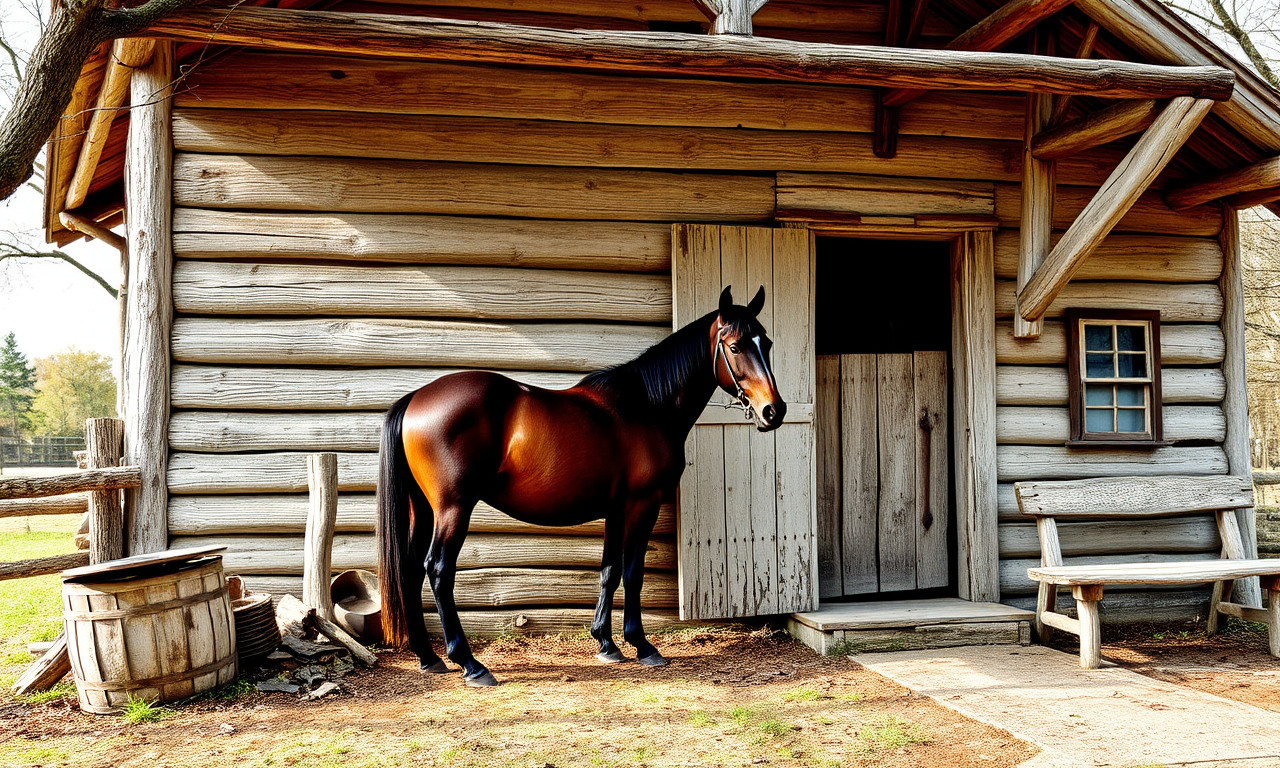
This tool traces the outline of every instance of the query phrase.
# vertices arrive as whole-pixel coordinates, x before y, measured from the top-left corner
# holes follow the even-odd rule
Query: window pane
[[[1145,326],[1132,326],[1120,325],[1116,327],[1117,343],[1118,350],[1141,351],[1145,351],[1146,347],[1145,330]]]
[[[1117,432],[1130,433],[1146,433],[1145,410],[1141,409],[1121,409],[1117,411]]]
[[[1086,378],[1109,378],[1115,376],[1113,365],[1113,356],[1110,354],[1086,354]]]
[[[1086,409],[1086,431],[1097,433],[1109,433],[1114,431],[1113,422],[1112,409]]]
[[[1118,376],[1122,378],[1145,378],[1147,375],[1145,354],[1121,354],[1117,356]]]
[[[1112,385],[1086,385],[1085,392],[1085,400],[1087,405],[1094,406],[1112,406]]]
[[[1112,348],[1112,327],[1107,325],[1100,325],[1086,324],[1084,327],[1086,344],[1084,348],[1088,351],[1110,351]]]
[[[1116,394],[1117,404],[1121,406],[1135,406],[1142,407],[1146,405],[1144,394],[1146,387],[1143,385],[1120,385],[1116,387]]]

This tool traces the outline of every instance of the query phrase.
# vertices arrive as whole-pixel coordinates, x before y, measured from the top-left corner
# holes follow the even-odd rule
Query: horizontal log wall
[[[334,567],[370,567],[380,413],[404,393],[457,370],[491,367],[534,386],[570,387],[583,373],[631,358],[669,332],[672,221],[771,223],[778,208],[886,215],[947,212],[996,217],[999,454],[1002,576],[1034,555],[1025,522],[1006,506],[1014,479],[1223,472],[1221,292],[1220,210],[1209,205],[1174,214],[1154,191],[1139,201],[1049,311],[1044,337],[1032,343],[1011,338],[1024,100],[1007,94],[931,93],[902,107],[897,157],[873,156],[874,95],[871,89],[689,78],[658,78],[244,51],[193,70],[174,107],[174,304],[169,524],[174,544],[226,543],[228,567],[271,591],[296,591],[306,506],[306,454],[319,449],[338,452],[340,494]],[[1166,430],[1176,444],[1151,453],[1063,448],[1066,408],[1065,339],[1059,318],[1065,306],[1154,307],[1164,311]],[[508,627],[526,613],[535,628],[577,629],[588,619],[597,589],[600,523],[557,529],[525,525],[483,505],[475,511],[458,595],[468,627]],[[703,17],[687,0],[627,4],[591,0],[568,11],[545,0],[462,0],[443,7],[420,2],[413,11],[566,27],[627,28]],[[882,35],[883,5],[773,0],[756,17],[756,27],[781,37]],[[1064,230],[1124,153],[1112,145],[1059,162],[1055,229]],[[1116,546],[1197,557],[1212,545],[1201,520],[1178,529],[1112,525],[1100,556],[1114,556]],[[645,607],[667,622],[674,604],[674,510],[664,509],[656,530]],[[1090,534],[1071,530],[1070,556],[1089,556]],[[931,16],[925,34],[955,32]]]

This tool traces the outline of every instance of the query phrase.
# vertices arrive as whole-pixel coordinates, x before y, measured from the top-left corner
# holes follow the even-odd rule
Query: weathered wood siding
[[[1001,423],[1010,422],[999,450],[1000,480],[1078,473],[1225,471],[1220,442],[1221,295],[1216,293],[1221,213],[1210,206],[1174,214],[1153,193],[1143,197],[1070,288],[1071,301],[1167,308],[1178,316],[1164,331],[1169,432],[1197,442],[1148,454],[1072,453],[1052,444],[1065,406],[1065,346],[1056,306],[1039,343],[1013,342],[1009,329],[1019,213],[1023,99],[999,94],[932,93],[903,108],[897,158],[877,159],[872,152],[873,93],[866,89],[689,78],[654,78],[242,51],[208,61],[187,76],[174,108],[174,305],[169,526],[173,544],[215,540],[229,545],[228,565],[275,586],[292,585],[301,564],[306,451],[339,452],[338,567],[373,565],[371,530],[378,416],[396,397],[453,369],[498,368],[533,384],[565,387],[587,371],[623,361],[663,337],[671,324],[670,229],[672,222],[771,223],[777,208],[796,206],[778,187],[781,172],[810,208],[849,209],[837,182],[850,174],[959,181],[1001,222],[996,252]],[[458,597],[478,626],[495,626],[494,606],[558,606],[541,626],[558,626],[588,614],[599,526],[553,531],[520,526],[482,509]],[[646,28],[650,22],[693,22],[703,18],[688,0],[576,3],[571,14],[545,0],[451,0],[446,6],[396,4],[394,10],[567,27]],[[758,35],[866,43],[882,35],[883,4],[774,0],[755,19]],[[1124,153],[1108,147],[1059,162],[1060,196],[1054,227],[1064,228]],[[644,606],[668,618],[675,607],[673,525],[664,524],[649,554],[654,573]],[[925,39],[945,40],[956,31],[931,16]],[[574,587],[558,594],[548,574],[557,567]],[[1002,505],[1009,537],[1024,534]],[[1019,596],[1022,582],[1011,572],[1007,594]],[[1010,547],[1005,562],[1014,564],[1024,550]]]

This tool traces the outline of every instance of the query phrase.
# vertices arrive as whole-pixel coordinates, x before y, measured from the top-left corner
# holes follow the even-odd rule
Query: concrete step
[[[792,636],[824,655],[844,655],[877,651],[914,650],[974,645],[1027,645],[1030,641],[1030,627],[1034,613],[997,603],[974,602],[953,598],[924,599],[824,604],[814,611],[793,614],[788,618],[787,629]]]

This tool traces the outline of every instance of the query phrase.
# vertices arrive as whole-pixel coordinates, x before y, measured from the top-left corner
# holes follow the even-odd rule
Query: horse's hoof
[[[668,662],[659,652],[655,651],[652,655],[642,658],[638,658],[637,661],[642,665],[652,667],[658,667],[666,665]]]
[[[464,681],[467,686],[480,688],[487,687],[492,687],[498,685],[498,682],[491,672],[486,669],[480,674],[473,676],[465,676]]]
[[[434,663],[429,665],[423,665],[419,668],[422,673],[441,674],[446,674],[454,671],[442,660],[438,660]]]
[[[600,661],[607,664],[614,664],[627,661],[627,659],[619,649],[608,653],[603,652],[596,654],[596,658]]]

